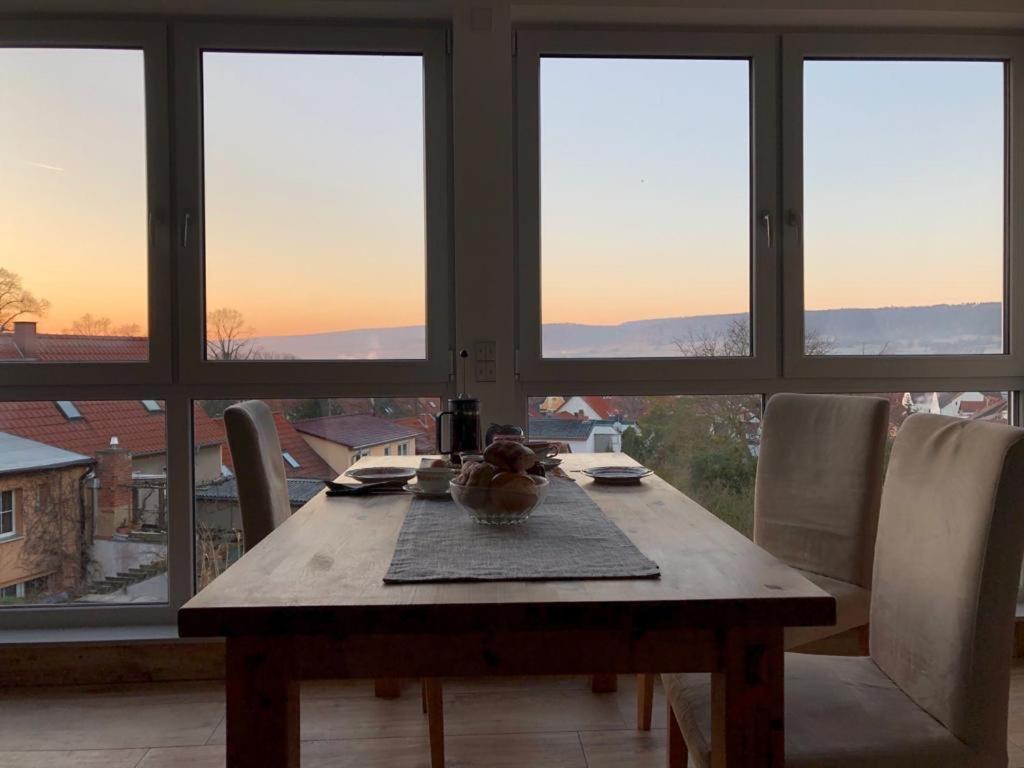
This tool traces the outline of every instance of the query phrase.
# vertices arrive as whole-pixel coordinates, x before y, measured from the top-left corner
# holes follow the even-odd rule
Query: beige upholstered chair
[[[1017,583],[1024,539],[1024,429],[933,415],[913,415],[905,423],[895,441],[883,493],[875,552],[869,657],[841,657],[788,653],[785,657],[785,765],[789,766],[860,768],[961,768],[1006,766],[1007,711]],[[698,766],[710,765],[710,675],[663,675],[670,711],[670,766],[684,766],[687,748]]]
[[[265,403],[253,400],[230,406],[225,410],[224,417],[228,440],[235,468],[246,549],[251,549],[291,515],[285,470],[277,431],[271,411]],[[424,710],[428,716],[432,768],[444,768],[443,714],[440,682],[425,679],[422,693]],[[382,698],[395,698],[399,692],[398,680],[376,680],[375,693]]]
[[[888,425],[888,401],[874,397],[780,393],[771,397],[765,409],[755,485],[753,541],[802,573],[805,577],[837,598],[837,622],[834,626],[790,628],[786,631],[785,648],[789,650],[861,627],[863,632],[860,653],[866,653],[866,627],[869,615],[872,565]],[[650,729],[654,675],[641,675],[638,680],[637,705],[638,729]]]

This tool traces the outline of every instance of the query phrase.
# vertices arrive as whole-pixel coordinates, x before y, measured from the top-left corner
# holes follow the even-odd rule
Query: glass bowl
[[[526,493],[512,489],[462,485],[454,480],[450,484],[451,496],[456,505],[468,514],[477,522],[490,525],[510,525],[524,522],[530,515],[544,500],[547,494],[549,482],[546,478],[529,475],[535,486],[534,493]]]

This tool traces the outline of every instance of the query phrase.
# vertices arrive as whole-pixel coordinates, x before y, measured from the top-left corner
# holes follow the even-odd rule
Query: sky
[[[423,82],[419,57],[204,53],[204,115],[207,306],[239,308],[257,336],[422,324],[425,316]],[[542,321],[594,323],[746,311],[749,306],[749,63],[736,60],[544,58],[540,72]],[[805,66],[805,295],[808,309],[998,301],[1002,292],[1003,68],[995,62],[810,62]],[[146,185],[143,62],[139,51],[0,49],[0,266],[20,274],[26,287],[52,303],[40,329],[57,333],[86,312],[146,328]]]

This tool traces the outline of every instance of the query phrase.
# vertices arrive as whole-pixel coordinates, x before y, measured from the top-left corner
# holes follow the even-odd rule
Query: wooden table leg
[[[711,705],[712,713],[712,768],[782,768],[784,761],[784,674],[783,633],[781,628],[737,628],[726,633],[723,651],[724,669],[712,675]]]
[[[618,688],[617,683],[617,675],[610,673],[597,673],[592,675],[591,683],[592,693],[607,693],[616,692]]]
[[[442,684],[440,680],[435,678],[426,678],[423,685],[428,721],[430,757],[431,768],[444,768],[445,759]]]
[[[376,678],[374,681],[374,688],[375,696],[379,698],[388,699],[400,698],[401,692],[401,681],[397,678]]]
[[[299,715],[299,682],[291,677],[289,651],[285,641],[267,638],[229,637],[226,644],[226,768],[298,768],[300,760]]]
[[[654,674],[642,673],[637,675],[637,694],[636,698],[637,718],[637,726],[639,730],[647,731],[651,730],[655,678]]]

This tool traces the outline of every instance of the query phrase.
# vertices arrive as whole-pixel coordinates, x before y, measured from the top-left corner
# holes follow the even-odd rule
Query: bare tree
[[[210,311],[207,316],[207,342],[208,358],[218,360],[250,360],[258,357],[258,350],[252,341],[253,328],[247,325],[243,313],[233,308],[225,307]]]
[[[47,300],[38,298],[23,287],[22,280],[20,276],[0,266],[0,332],[12,331],[14,321],[25,315],[34,315],[38,317],[45,315],[50,306]]]
[[[94,317],[90,313],[86,313],[72,323],[71,327],[64,329],[62,333],[89,336],[139,336],[139,325],[134,323],[115,325],[109,317]]]
[[[705,328],[697,333],[691,332],[687,340],[677,339],[673,341],[682,355],[689,357],[745,357],[750,355],[751,345],[751,336],[747,319],[734,319],[723,330],[711,331]],[[804,353],[809,356],[830,354],[837,346],[834,338],[822,336],[816,329],[810,329],[805,332]]]

